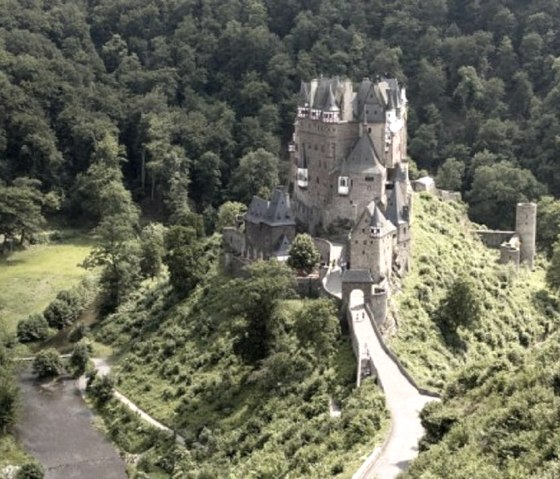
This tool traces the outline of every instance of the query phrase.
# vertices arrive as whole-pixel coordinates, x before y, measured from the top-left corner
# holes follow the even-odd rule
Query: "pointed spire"
[[[307,82],[301,81],[298,103],[302,106],[309,106],[309,86]]]
[[[329,84],[327,100],[324,109],[324,111],[332,112],[336,112],[340,111],[339,107],[337,106],[335,96],[332,89],[332,84]]]
[[[402,190],[399,186],[399,184],[395,184],[388,201],[386,212],[387,218],[396,226],[403,223],[407,222],[404,214],[403,214],[406,203],[403,196]]]
[[[385,225],[386,221],[386,219],[381,210],[374,202],[373,209],[373,211],[371,216],[370,225],[368,226],[375,228],[383,229]]]

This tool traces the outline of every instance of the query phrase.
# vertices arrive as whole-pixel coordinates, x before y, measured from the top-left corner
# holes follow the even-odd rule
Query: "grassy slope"
[[[476,237],[468,233],[474,226],[466,220],[462,205],[442,202],[434,198],[418,197],[415,206],[415,238],[412,271],[403,282],[403,290],[396,298],[400,311],[399,331],[391,344],[403,361],[422,384],[444,391],[443,401],[425,414],[434,434],[429,441],[433,445],[414,462],[404,477],[418,479],[433,479],[437,478],[462,479],[472,478],[541,479],[557,477],[560,472],[560,412],[558,398],[560,394],[560,371],[558,367],[559,321],[560,317],[558,301],[546,291],[543,268],[539,267],[532,273],[523,270],[513,277],[509,268],[496,264],[497,253],[484,248]],[[431,317],[450,284],[457,275],[472,275],[483,302],[483,317],[479,324],[459,332],[466,346],[463,352],[447,346]]]
[[[533,273],[522,269],[515,276],[510,266],[497,265],[498,252],[484,247],[476,235],[470,232],[476,227],[467,220],[463,204],[443,202],[436,198],[421,195],[415,197],[414,210],[412,269],[403,281],[402,290],[395,298],[399,313],[398,333],[391,341],[392,347],[419,382],[429,388],[442,390],[450,374],[467,362],[486,358],[512,344],[521,344],[526,347],[541,339],[545,333],[554,327],[555,314],[545,314],[548,293],[545,292],[544,270],[539,267]],[[440,302],[455,278],[464,275],[472,277],[482,300],[483,313],[479,324],[458,331],[467,348],[461,351],[447,345],[433,318]]]
[[[119,389],[159,419],[179,430],[187,438],[188,458],[175,468],[190,473],[184,477],[214,477],[218,470],[222,478],[279,477],[350,477],[366,454],[381,441],[387,418],[380,390],[372,384],[354,392],[355,363],[348,339],[340,341],[333,366],[324,371],[314,370],[298,384],[291,384],[283,391],[266,391],[259,386],[258,372],[241,362],[232,350],[234,336],[231,318],[223,317],[223,300],[227,297],[228,279],[216,275],[187,299],[179,304],[173,304],[163,286],[140,296],[139,300],[109,319],[98,335],[120,352],[117,381]],[[281,315],[288,326],[302,306],[302,301],[292,300],[281,303]],[[340,401],[343,411],[341,419],[330,419],[328,412],[330,394]]]
[[[86,274],[85,270],[77,265],[87,256],[92,246],[87,238],[77,237],[61,243],[34,246],[24,251],[18,251],[0,260],[0,322],[10,331],[14,332],[18,321],[31,313],[42,312],[59,291],[70,287]]]

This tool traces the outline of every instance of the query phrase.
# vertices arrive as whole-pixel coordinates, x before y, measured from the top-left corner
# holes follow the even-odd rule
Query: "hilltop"
[[[327,299],[299,299],[290,293],[276,303],[271,319],[274,339],[267,357],[257,362],[248,361],[239,353],[240,329],[244,327],[241,316],[232,312],[232,305],[248,300],[238,292],[241,285],[248,284],[256,290],[250,297],[256,302],[261,286],[269,294],[276,294],[275,283],[289,270],[278,264],[267,265],[260,262],[251,268],[251,277],[243,281],[228,277],[215,265],[203,282],[186,299],[178,300],[165,283],[140,293],[115,314],[107,318],[97,333],[97,338],[112,346],[117,356],[116,387],[148,412],[180,433],[186,439],[186,452],[170,463],[161,460],[161,451],[139,448],[132,432],[115,438],[128,452],[145,453],[140,469],[148,472],[174,474],[180,477],[350,477],[365,456],[382,441],[387,423],[382,391],[372,382],[356,390],[355,362],[349,339],[340,335],[335,307]],[[298,317],[309,318],[311,310],[325,319],[329,325],[317,329],[323,331],[335,325],[334,341],[322,347],[301,344],[297,330]],[[340,417],[332,417],[329,408],[332,399],[342,410]],[[115,421],[114,411],[107,410],[108,425]],[[260,274],[267,284],[257,284]]]

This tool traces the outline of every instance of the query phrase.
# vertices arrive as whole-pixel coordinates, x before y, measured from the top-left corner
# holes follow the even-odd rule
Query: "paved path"
[[[362,304],[351,305],[353,316],[359,320],[353,319],[353,326],[362,348],[367,348],[376,368],[379,380],[384,392],[387,406],[391,415],[391,430],[379,456],[354,479],[364,478],[392,479],[407,468],[410,461],[416,457],[418,453],[417,445],[424,432],[420,422],[419,413],[427,402],[434,400],[433,397],[421,395],[418,391],[401,372],[391,357],[385,352]],[[361,319],[364,312],[366,319]]]
[[[350,306],[353,317],[353,329],[360,345],[360,349],[367,349],[376,368],[379,381],[385,394],[386,403],[391,415],[391,429],[388,437],[381,448],[376,448],[358,471],[354,474],[353,479],[392,479],[405,470],[418,453],[417,445],[424,432],[420,422],[419,413],[427,402],[434,400],[433,397],[421,395],[414,385],[407,379],[390,356],[384,350],[370,320],[368,312],[364,308],[362,294],[353,294],[350,299]],[[326,292],[341,299],[341,285],[342,271],[340,267],[340,260],[343,245],[331,244],[331,263],[323,284]],[[333,258],[337,263],[332,266]]]
[[[151,425],[156,428],[170,433],[175,435],[177,443],[183,446],[185,445],[185,441],[183,437],[177,434],[172,430],[148,414],[116,389],[113,392],[115,398],[125,405],[129,409],[133,412],[139,415],[140,418]],[[104,376],[110,373],[111,367],[105,358],[93,358],[92,361],[99,376]],[[81,376],[78,380],[78,388],[84,397],[87,381],[85,376]]]

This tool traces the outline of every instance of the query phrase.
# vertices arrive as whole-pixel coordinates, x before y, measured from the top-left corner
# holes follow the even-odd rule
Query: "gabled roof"
[[[358,140],[349,156],[344,160],[340,168],[340,173],[361,173],[377,175],[385,175],[385,168],[381,163],[375,149],[373,142],[368,134],[363,134]]]
[[[272,199],[269,204],[263,222],[273,226],[282,225],[295,225],[295,221],[290,206],[290,201],[289,196],[283,188],[276,188],[273,194]]]
[[[378,228],[380,236],[382,237],[394,232],[396,229],[395,225],[385,217],[379,206],[372,200],[364,210],[359,220],[355,225],[353,229],[359,229],[363,228],[364,220],[365,215],[367,226],[371,228]]]
[[[250,204],[247,212],[245,216],[245,220],[252,223],[265,223],[272,226],[295,225],[295,221],[291,210],[289,197],[286,191],[281,187],[277,187],[273,193],[272,200],[269,202],[255,195]]]
[[[257,223],[262,222],[264,218],[268,208],[268,202],[265,200],[257,196],[254,196],[250,204],[247,212],[245,216],[246,220],[253,223]]]
[[[369,225],[370,227],[383,228],[385,225],[386,221],[387,221],[385,217],[378,206],[374,203],[373,212],[370,219]]]
[[[406,203],[401,189],[400,184],[396,183],[394,186],[390,196],[388,200],[386,211],[386,216],[393,224],[397,226],[400,224],[407,223],[407,221],[403,213]]]

